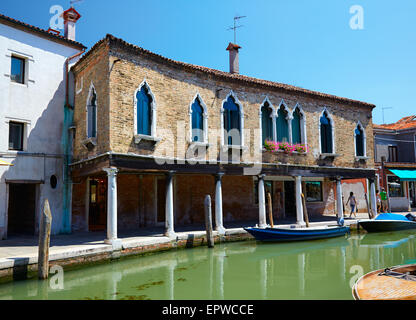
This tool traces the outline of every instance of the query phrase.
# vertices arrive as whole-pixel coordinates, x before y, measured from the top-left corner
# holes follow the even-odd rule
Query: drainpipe
[[[69,65],[70,61],[78,57],[83,54],[86,50],[83,50],[67,58],[65,62],[65,75],[66,79],[65,94],[64,115],[64,119],[62,136],[61,141],[63,148],[64,153],[63,174],[63,209],[62,224],[61,228],[60,233],[71,233],[71,205],[72,183],[69,173],[70,154],[71,142],[71,138],[68,131],[70,126],[72,125],[73,117],[73,107],[69,103]]]

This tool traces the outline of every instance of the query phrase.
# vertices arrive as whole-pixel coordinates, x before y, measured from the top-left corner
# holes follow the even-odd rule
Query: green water
[[[245,299],[249,300],[266,299],[352,299],[350,285],[361,275],[370,271],[391,266],[416,262],[414,230],[393,233],[363,234],[353,234],[347,237],[302,242],[267,244],[252,241],[216,245],[214,249],[204,247],[176,250],[147,256],[124,259],[111,263],[87,267],[71,271],[64,271],[62,281],[57,283],[57,277],[45,281],[31,280],[17,281],[0,285],[0,299],[205,299]],[[58,287],[59,283],[63,285],[63,289]]]

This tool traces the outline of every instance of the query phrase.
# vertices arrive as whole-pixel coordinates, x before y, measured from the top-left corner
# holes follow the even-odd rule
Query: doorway
[[[89,227],[89,231],[102,231],[106,230],[107,218],[107,179],[94,178],[90,180],[89,187],[89,215],[88,219]]]
[[[34,235],[36,231],[36,184],[30,183],[9,183],[9,190],[8,213],[8,235]]]
[[[284,202],[285,212],[285,216],[288,218],[296,218],[296,214],[295,193],[295,185],[294,181],[284,181],[284,198],[285,204]]]

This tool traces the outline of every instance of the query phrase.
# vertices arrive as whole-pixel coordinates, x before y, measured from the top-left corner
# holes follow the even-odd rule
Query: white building
[[[0,159],[14,166],[0,165],[0,240],[12,234],[37,234],[40,214],[45,198],[49,200],[52,213],[52,234],[70,232],[70,219],[66,201],[65,188],[70,191],[66,185],[64,170],[65,138],[64,110],[66,106],[67,89],[67,64],[73,64],[86,48],[80,43],[75,41],[75,22],[81,16],[72,8],[64,12],[65,22],[65,37],[52,30],[44,30],[7,17],[0,14]]]

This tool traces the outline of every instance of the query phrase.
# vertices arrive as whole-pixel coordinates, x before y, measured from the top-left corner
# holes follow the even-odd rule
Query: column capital
[[[172,177],[176,172],[177,171],[171,170],[166,173],[166,174],[168,177]]]
[[[217,172],[219,173],[215,173],[214,175],[216,178],[217,179],[222,179],[222,177],[226,174],[223,172]]]
[[[103,172],[104,171],[106,172],[108,176],[115,176],[118,172],[118,168],[114,167],[111,167],[107,168],[103,168]]]
[[[257,176],[259,180],[261,179],[262,181],[266,176],[266,174],[261,174],[257,175]]]

